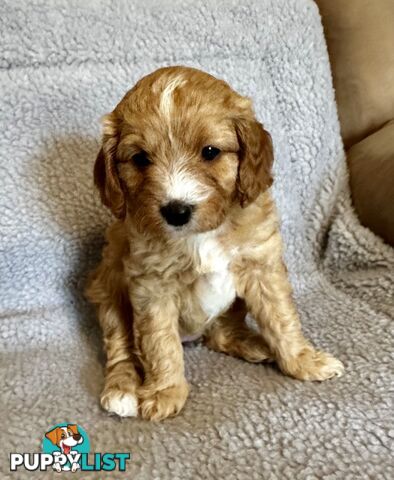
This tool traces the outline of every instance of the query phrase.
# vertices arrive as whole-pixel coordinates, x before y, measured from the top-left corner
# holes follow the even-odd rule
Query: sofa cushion
[[[350,172],[350,179],[353,201],[361,222],[378,234],[387,242],[394,245],[394,119],[379,130],[353,146],[348,151],[348,161]]]
[[[369,0],[316,0],[322,16],[332,67],[343,140],[347,148],[364,138],[378,129],[388,121],[394,118],[394,0],[373,1]]]

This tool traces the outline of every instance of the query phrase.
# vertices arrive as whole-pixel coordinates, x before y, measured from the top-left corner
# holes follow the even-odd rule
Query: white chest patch
[[[236,297],[236,293],[231,272],[229,270],[230,258],[223,249],[215,237],[215,232],[208,232],[210,233],[198,235],[193,241],[194,255],[198,271],[201,275],[197,280],[194,287],[194,293],[200,306],[209,319],[212,319],[230,307]]]

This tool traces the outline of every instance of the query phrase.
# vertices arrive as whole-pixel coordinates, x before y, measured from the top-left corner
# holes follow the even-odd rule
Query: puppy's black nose
[[[79,441],[81,437],[82,436],[78,433],[79,434],[73,434],[73,438],[74,440]]]
[[[180,226],[184,225],[188,223],[191,217],[193,206],[179,201],[172,201],[160,208],[161,214],[169,225],[176,226]]]

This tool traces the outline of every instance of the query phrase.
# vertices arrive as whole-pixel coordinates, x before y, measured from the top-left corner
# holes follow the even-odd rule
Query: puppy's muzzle
[[[174,226],[182,226],[186,224],[190,221],[192,214],[193,209],[193,205],[188,204],[180,201],[171,201],[160,208],[161,214],[168,224]]]

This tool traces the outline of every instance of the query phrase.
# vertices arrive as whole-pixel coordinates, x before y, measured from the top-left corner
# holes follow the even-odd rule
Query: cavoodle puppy
[[[102,261],[91,277],[86,295],[97,307],[107,357],[105,383],[101,398],[102,408],[122,416],[135,416],[139,413],[146,419],[159,420],[178,413],[185,404],[189,389],[184,373],[182,338],[189,335],[202,336],[208,347],[252,362],[275,361],[282,372],[298,379],[320,381],[343,374],[343,364],[329,354],[315,350],[303,335],[282,255],[282,245],[275,208],[271,195],[273,151],[270,135],[256,119],[251,101],[235,92],[225,82],[199,70],[183,67],[161,68],[140,80],[123,98],[113,112],[104,117],[102,144],[94,168],[94,178],[103,202],[117,219],[108,229]],[[250,329],[244,320],[248,311],[258,324],[258,332]]]

